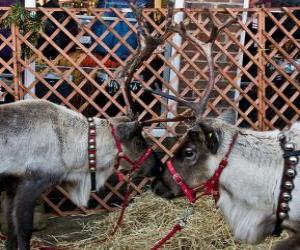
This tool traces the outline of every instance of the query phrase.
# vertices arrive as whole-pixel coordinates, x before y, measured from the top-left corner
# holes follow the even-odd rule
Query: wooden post
[[[27,88],[33,83],[36,79],[34,75],[29,69],[25,69],[24,72],[24,87]],[[36,1],[34,0],[25,0],[25,8],[36,8]],[[36,69],[36,65],[35,61],[31,63],[27,66],[33,71],[37,70]],[[32,97],[30,94],[26,93],[25,93],[23,97],[23,99],[32,99]],[[29,90],[35,94],[35,88],[31,88],[31,90]],[[25,59],[26,61],[26,58]]]
[[[20,100],[20,96],[19,89],[20,89],[19,82],[21,82],[19,78],[20,77],[19,73],[19,69],[18,64],[20,53],[18,40],[17,35],[18,31],[19,33],[19,28],[14,24],[12,24],[11,31],[13,43],[13,51],[12,49],[13,55],[13,76],[14,94],[14,99],[16,100]]]
[[[259,62],[260,68],[258,71],[258,80],[259,84],[258,89],[258,94],[259,106],[260,112],[258,112],[258,116],[259,128],[262,131],[267,129],[265,125],[265,121],[263,120],[267,117],[265,117],[265,112],[266,110],[264,98],[265,98],[265,89],[266,89],[264,76],[265,78],[265,69],[266,63],[264,58],[265,48],[265,39],[263,33],[265,29],[265,14],[263,9],[262,9],[258,11],[258,27],[259,43],[258,47],[259,53]]]

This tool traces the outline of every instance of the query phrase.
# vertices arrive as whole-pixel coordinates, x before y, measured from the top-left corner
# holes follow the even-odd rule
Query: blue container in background
[[[108,11],[110,12],[104,12],[102,16],[105,21],[106,25],[98,21],[91,28],[94,33],[99,37],[107,30],[107,26],[111,25],[114,22],[115,18],[118,18],[114,12]],[[129,2],[125,0],[100,0],[96,6],[98,8],[129,8]],[[131,30],[129,26],[123,21],[119,21],[118,24],[113,27],[114,31],[123,38],[124,38],[127,33]],[[115,45],[120,41],[112,32],[109,32],[102,41],[111,49],[113,49]],[[115,52],[122,60],[125,60],[131,53],[129,49],[125,45],[121,45]],[[125,40],[134,50],[138,45],[137,41],[137,37],[135,33],[133,33]],[[93,51],[101,55],[105,55],[108,53],[105,48],[99,45]],[[135,4],[139,7],[147,7],[148,0],[138,0]],[[125,15],[130,21],[134,25],[136,23],[135,19],[135,15],[131,12],[130,12]]]

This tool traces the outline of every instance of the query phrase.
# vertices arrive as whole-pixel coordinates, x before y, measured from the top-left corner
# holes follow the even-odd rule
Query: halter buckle
[[[176,183],[178,184],[182,184],[183,181],[181,176],[177,173],[175,173],[174,175],[173,173],[173,178]]]

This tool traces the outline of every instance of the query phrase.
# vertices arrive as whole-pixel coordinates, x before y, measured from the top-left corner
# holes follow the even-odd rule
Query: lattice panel
[[[265,12],[266,29],[263,33],[263,39],[265,39],[266,47],[266,52],[264,55],[267,71],[265,77],[265,94],[268,99],[265,109],[266,116],[265,119],[271,122],[275,127],[284,128],[286,124],[288,124],[299,119],[300,97],[300,86],[299,82],[300,58],[299,50],[300,46],[299,42],[300,36],[299,28],[300,24],[300,10],[290,10],[284,8],[280,13],[274,12]]]
[[[8,46],[14,51],[12,58],[5,61],[0,59],[0,73],[10,71],[13,75],[13,88],[0,80],[0,85],[9,93],[22,99],[42,98],[64,105],[85,115],[107,118],[124,114],[125,110],[120,88],[114,80],[116,71],[129,60],[137,46],[136,39],[137,26],[133,14],[117,9],[94,9],[88,10],[39,8],[32,10],[42,15],[44,26],[36,45],[30,42],[31,33],[23,34],[14,26],[11,35],[6,38],[0,35],[0,50]],[[237,125],[260,130],[286,127],[299,118],[299,96],[298,61],[299,48],[298,35],[299,23],[296,9],[283,9],[280,14],[265,10],[254,9],[247,12],[236,9],[215,9],[214,14],[220,25],[230,18],[239,17],[238,21],[224,31],[219,37],[214,50],[216,84],[205,115],[216,116],[229,107],[234,108],[238,114]],[[183,40],[177,35],[173,35],[137,70],[130,87],[141,119],[172,116],[178,113],[187,113],[187,109],[163,98],[151,95],[142,91],[140,84],[153,88],[157,85],[165,91],[191,101],[199,101],[208,81],[208,68],[202,52],[187,41]],[[113,177],[105,186],[101,194],[91,196],[89,209],[75,207],[70,201],[68,195],[61,186],[42,194],[49,209],[62,216],[77,213],[89,213],[104,209],[110,211],[116,208],[115,204],[123,199],[124,183],[120,183]],[[144,130],[155,150],[163,153],[162,159],[166,160],[179,145],[180,139],[186,128],[184,124],[175,123],[171,124],[154,124]],[[188,31],[200,38],[207,38],[211,27],[207,14],[200,10],[184,9],[183,19],[188,25]],[[143,13],[153,33],[163,33],[166,22],[163,18],[158,22],[153,21],[153,13],[160,10],[162,18],[166,15],[165,10],[144,9]],[[150,182],[142,177],[131,184],[133,195],[142,192],[143,188]],[[26,46],[32,53],[26,58],[17,52]],[[294,67],[292,72],[287,73],[283,66],[288,63]],[[7,9],[3,8],[3,18],[8,15]],[[283,63],[276,59],[281,56]],[[283,37],[278,39],[279,33]],[[291,22],[291,26],[286,25]]]
[[[4,102],[6,99],[11,101],[18,97],[16,95],[18,87],[15,81],[16,79],[16,49],[15,51],[16,45],[16,39],[8,29],[4,29],[6,30],[1,30],[0,35],[0,101]],[[3,19],[7,18],[8,14],[7,8],[4,8],[4,10],[0,9],[0,23]],[[14,31],[16,29],[11,29]]]

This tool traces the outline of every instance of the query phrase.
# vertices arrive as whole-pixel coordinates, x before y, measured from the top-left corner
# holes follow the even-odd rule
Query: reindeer
[[[167,162],[173,167],[173,173],[166,168],[161,171],[155,178],[152,184],[152,190],[157,194],[168,199],[183,195],[185,189],[181,189],[179,184],[185,183],[188,187],[189,192],[200,190],[207,194],[213,194],[220,209],[224,215],[236,239],[252,244],[258,244],[274,232],[279,234],[282,229],[286,229],[296,234],[276,245],[275,249],[300,249],[300,196],[296,194],[300,192],[300,178],[295,175],[299,166],[300,130],[300,123],[296,122],[287,130],[282,132],[278,130],[261,132],[239,128],[234,125],[236,121],[236,112],[228,110],[216,118],[203,117],[203,113],[208,102],[208,98],[214,85],[214,65],[212,54],[212,49],[218,34],[228,23],[218,28],[211,13],[213,25],[211,35],[207,42],[202,42],[186,32],[183,25],[178,32],[203,52],[207,59],[209,68],[209,82],[202,99],[199,103],[192,103],[156,90],[147,89],[153,93],[175,100],[191,108],[195,112],[194,121],[190,126],[182,142],[171,161]]]
[[[133,110],[129,108],[127,116],[108,119],[92,118],[87,119],[81,114],[59,105],[43,100],[26,100],[0,106],[0,191],[5,191],[7,196],[6,203],[7,218],[9,227],[6,249],[13,250],[17,249],[24,250],[30,249],[30,242],[32,231],[34,203],[42,192],[59,184],[63,185],[69,193],[72,201],[79,206],[86,206],[91,192],[91,188],[98,190],[114,171],[114,167],[125,154],[133,161],[141,165],[140,173],[146,176],[153,176],[160,167],[161,163],[154,153],[145,155],[147,144],[142,135],[142,126],[156,121],[152,120],[143,123],[138,120]],[[142,17],[142,10],[132,6],[141,30],[138,34],[141,41],[134,55],[117,74],[116,80],[120,83],[125,101],[128,107],[132,107],[132,99],[127,86],[131,81],[136,70],[154,51],[160,45],[173,33],[171,29],[172,11],[168,12],[166,30],[160,34],[152,34],[147,30],[145,21]]]

